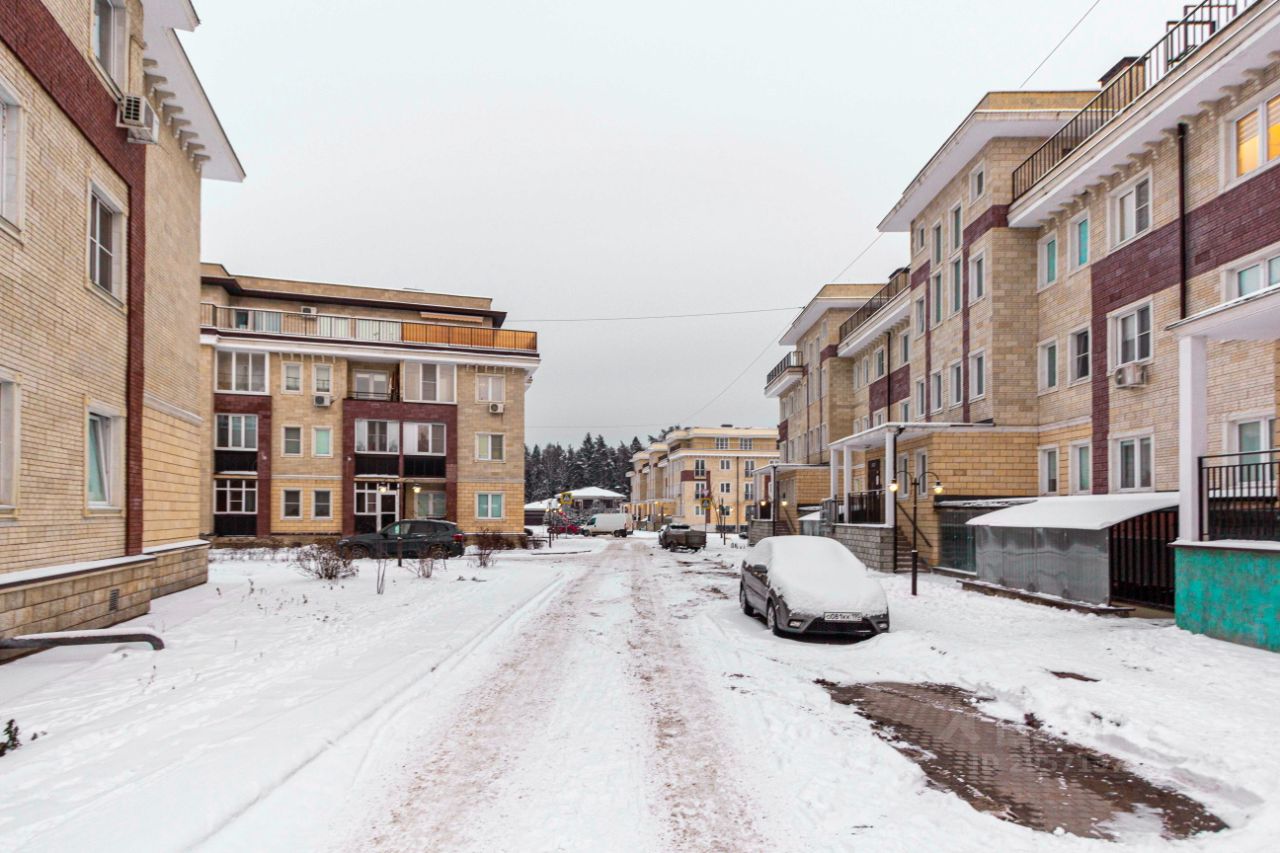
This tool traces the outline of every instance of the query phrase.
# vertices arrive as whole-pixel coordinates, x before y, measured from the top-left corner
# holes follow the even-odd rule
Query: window
[[[122,208],[96,187],[90,190],[89,209],[88,250],[89,280],[101,291],[118,299],[122,297],[124,280],[123,271],[123,221]]]
[[[1038,280],[1040,289],[1049,286],[1057,281],[1057,251],[1058,247],[1056,235],[1051,235],[1040,241],[1039,246]]]
[[[283,434],[282,451],[282,455],[287,456],[301,456],[303,451],[302,446],[302,427],[298,426],[285,426],[282,428]]]
[[[1075,220],[1071,226],[1071,247],[1070,252],[1073,269],[1081,269],[1090,262],[1090,235],[1089,231],[1090,221],[1087,216]]]
[[[904,423],[911,421],[910,408],[910,400],[902,400],[899,405],[899,421]]]
[[[985,191],[985,168],[982,164],[971,171],[969,183],[970,187],[970,200],[972,201],[981,197]]]
[[[943,236],[941,222],[934,225],[932,230],[933,242],[933,249],[932,260],[934,264],[940,264],[943,256]]]
[[[1236,120],[1231,128],[1233,139],[1232,154],[1234,161],[1234,176],[1241,177],[1280,157],[1280,95],[1255,106],[1247,113]],[[1265,135],[1261,130],[1266,127]]]
[[[727,459],[720,459],[719,462],[719,469],[723,471],[728,471],[732,469],[732,464],[731,460]]]
[[[739,450],[744,450],[748,451],[753,449],[753,439],[749,438],[741,438],[738,442],[738,446]]]
[[[92,48],[95,57],[102,68],[115,83],[123,85],[126,68],[127,51],[126,30],[126,12],[123,0],[94,0],[93,5],[92,38]]]
[[[905,331],[899,336],[900,354],[900,365],[904,365],[909,363],[911,350],[910,343],[910,337],[906,334]]]
[[[446,425],[442,423],[405,423],[404,428],[404,453],[414,455],[446,455]]]
[[[360,453],[379,453],[394,454],[399,452],[399,422],[382,420],[356,420],[355,427],[355,452]]]
[[[314,393],[319,394],[332,394],[332,366],[327,364],[313,364],[313,383]]]
[[[716,450],[729,450],[729,439],[726,437],[716,437],[714,440],[714,445]]]
[[[257,438],[258,420],[256,415],[232,414],[217,414],[216,418],[215,441],[215,449],[226,450],[256,450],[258,446]]]
[[[1113,324],[1115,343],[1114,353],[1116,365],[1120,365],[1148,360],[1151,356],[1151,305],[1147,304],[1136,309],[1120,314],[1113,319]]]
[[[1273,468],[1264,452],[1271,449],[1276,419],[1268,417],[1239,421],[1232,425],[1232,433],[1229,438],[1231,449],[1235,452],[1243,454],[1236,461],[1244,467],[1239,470],[1239,481],[1246,483],[1270,482],[1274,477]]]
[[[302,495],[301,490],[295,489],[282,489],[281,514],[282,519],[302,519]]]
[[[975,400],[985,396],[985,354],[982,350],[971,355],[969,361],[970,393],[970,399]]]
[[[1074,383],[1089,378],[1091,374],[1091,332],[1087,327],[1073,332],[1069,335],[1070,355],[1070,381]]]
[[[1280,286],[1280,254],[1272,249],[1270,257],[1264,258],[1236,270],[1230,274],[1232,287],[1228,291],[1227,299],[1248,295],[1270,287]]]
[[[257,488],[257,481],[252,479],[224,479],[215,481],[215,504],[214,511],[218,514],[255,514],[257,510],[256,502]]]
[[[1058,490],[1059,466],[1059,452],[1056,447],[1040,449],[1039,460],[1040,494],[1056,494]]]
[[[705,459],[694,459],[694,471],[696,476],[705,476],[707,469]]]
[[[379,510],[378,506],[379,500],[378,484],[371,482],[356,482],[354,492],[354,513],[358,515],[379,515]]]
[[[925,246],[925,230],[923,226],[919,226],[917,229],[917,250],[923,250]]]
[[[931,411],[936,412],[941,411],[943,404],[943,377],[941,371],[936,371],[929,376],[930,386],[929,391]]]
[[[874,354],[875,370],[875,374],[876,378],[880,378],[884,377],[887,371],[886,362],[886,350],[882,347],[876,350]]]
[[[390,374],[386,371],[364,370],[354,370],[354,399],[375,400],[387,400],[391,399],[390,388]]]
[[[1056,341],[1049,341],[1039,344],[1039,387],[1041,391],[1051,390],[1058,387],[1058,354]]]
[[[932,324],[935,326],[941,323],[943,316],[943,298],[944,294],[943,285],[943,276],[940,271],[933,276],[932,287]]]
[[[319,520],[332,518],[332,495],[331,490],[314,490],[312,504],[312,518]]]
[[[1114,445],[1116,454],[1117,482],[1120,491],[1135,491],[1152,490],[1153,486],[1153,446],[1151,437],[1139,437],[1118,440]]]
[[[951,398],[951,406],[959,405],[963,403],[963,368],[961,362],[957,362],[950,366]]]
[[[952,260],[951,267],[951,307],[952,313],[957,313],[961,311],[964,305],[963,263],[961,259]]]
[[[500,493],[479,493],[476,497],[476,518],[481,519],[502,519],[504,515],[504,495]]]
[[[415,518],[445,518],[447,514],[447,497],[446,492],[438,490],[424,490],[415,493]]]
[[[985,295],[985,254],[978,254],[970,259],[970,302],[982,299]]]
[[[11,506],[16,505],[18,450],[18,389],[16,383],[6,379],[0,372],[0,506]]]
[[[743,474],[746,476],[751,476],[754,472],[755,466],[755,462],[751,460],[746,460],[743,464]]]
[[[927,412],[926,384],[924,380],[917,380],[915,384],[915,392],[916,402],[915,404],[916,414],[919,419],[923,420]]]
[[[118,479],[120,454],[117,448],[124,433],[119,419],[103,412],[90,411],[87,417],[86,440],[86,493],[88,506],[103,508],[118,506],[120,497]]]
[[[321,427],[313,427],[313,456],[318,457],[330,457],[333,455],[332,450],[332,428],[327,426]]]
[[[707,482],[695,482],[694,487],[694,495],[695,499],[701,499],[707,497],[709,493],[709,488]]]
[[[721,482],[719,485],[719,492],[722,494],[731,494],[733,490],[733,484],[729,482]]]
[[[286,393],[301,393],[303,382],[303,369],[302,364],[286,362],[282,364],[283,391]]]
[[[1151,206],[1150,177],[1143,177],[1120,191],[1113,197],[1112,212],[1114,219],[1114,242],[1117,246],[1147,231],[1151,224]]]
[[[753,483],[748,482],[743,485],[743,500],[750,501],[754,500],[754,492]]]
[[[217,356],[217,371],[216,383],[218,391],[238,393],[252,393],[263,394],[267,392],[267,359],[265,353],[255,353],[224,351],[218,351]]]
[[[455,399],[456,366],[446,364],[425,364],[410,362],[405,364],[405,380],[407,399],[424,402],[454,403]]]
[[[0,217],[15,227],[21,226],[22,196],[21,173],[21,158],[23,151],[23,113],[16,99],[4,84],[0,81]]]
[[[480,402],[504,402],[506,398],[506,377],[502,375],[480,374],[476,378],[476,399]]]
[[[1071,445],[1069,462],[1071,482],[1070,492],[1078,494],[1091,493],[1092,456],[1089,442],[1081,442]]]
[[[501,462],[505,460],[504,434],[480,433],[476,435],[476,459],[482,461]]]
[[[951,247],[953,251],[961,248],[963,241],[962,209],[959,204],[951,210],[950,216],[951,236]]]
[[[919,297],[915,303],[915,329],[917,336],[921,336],[925,334],[926,328],[926,306],[924,297]]]
[[[886,415],[884,410],[880,409],[874,414],[873,423],[874,426],[878,427],[884,424]]]

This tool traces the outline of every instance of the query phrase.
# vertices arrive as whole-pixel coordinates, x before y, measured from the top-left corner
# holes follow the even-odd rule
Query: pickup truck
[[[685,524],[668,524],[661,529],[658,541],[660,546],[669,551],[680,549],[695,551],[705,548],[707,541],[706,533],[701,530],[696,530]]]

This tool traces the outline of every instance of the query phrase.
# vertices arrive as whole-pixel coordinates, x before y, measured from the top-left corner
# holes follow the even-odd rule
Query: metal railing
[[[1212,455],[1199,459],[1200,492],[1202,504],[1200,538],[1204,540],[1232,539],[1262,541],[1280,541],[1280,500],[1277,496],[1277,485],[1280,480],[1280,450]]]
[[[869,491],[871,492],[850,493],[838,498],[824,500],[822,506],[823,521],[827,523],[854,524],[884,524],[884,491]]]
[[[416,345],[432,345],[464,348],[532,352],[537,352],[537,332],[511,330],[321,314],[309,314],[269,310],[219,306],[209,303],[201,303],[201,323],[203,327],[232,331],[244,331],[283,336],[333,340],[351,340]]]
[[[801,354],[797,351],[791,351],[782,360],[769,371],[766,382],[766,387],[790,368],[798,368],[802,367]]]
[[[1016,169],[1013,175],[1013,197],[1015,201],[1027,192],[1068,155],[1114,119],[1228,25],[1255,4],[1259,0],[1238,0],[1231,2],[1204,1],[1186,8],[1186,14],[1181,20],[1169,22],[1164,36],[1150,49],[1108,80],[1100,92],[1057,132],[1047,140]]]
[[[1177,538],[1178,524],[1178,509],[1161,509],[1121,521],[1108,529],[1108,537],[1110,580],[1110,594],[1113,602],[1128,602],[1172,610],[1174,606],[1174,556],[1169,544]]]
[[[891,280],[841,324],[839,331],[839,339],[843,342],[846,338],[898,295],[909,288],[910,278],[906,275],[896,275]]]

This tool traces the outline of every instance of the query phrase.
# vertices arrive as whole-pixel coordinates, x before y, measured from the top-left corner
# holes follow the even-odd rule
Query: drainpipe
[[[1180,319],[1185,319],[1188,315],[1189,292],[1188,281],[1188,245],[1186,197],[1186,147],[1187,125],[1180,122],[1177,126],[1178,183],[1179,227],[1179,251]]]

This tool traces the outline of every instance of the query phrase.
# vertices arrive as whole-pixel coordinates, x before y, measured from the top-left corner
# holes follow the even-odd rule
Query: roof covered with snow
[[[590,500],[623,499],[627,496],[616,492],[598,487],[587,487],[569,491],[574,500]],[[553,509],[559,506],[558,496],[526,504],[524,508],[529,510],[544,509]]]
[[[1157,510],[1176,507],[1178,503],[1178,492],[1093,495],[1081,495],[1041,498],[1034,501],[998,510],[970,520],[968,525],[996,527],[1095,530],[1103,530],[1127,519]]]

